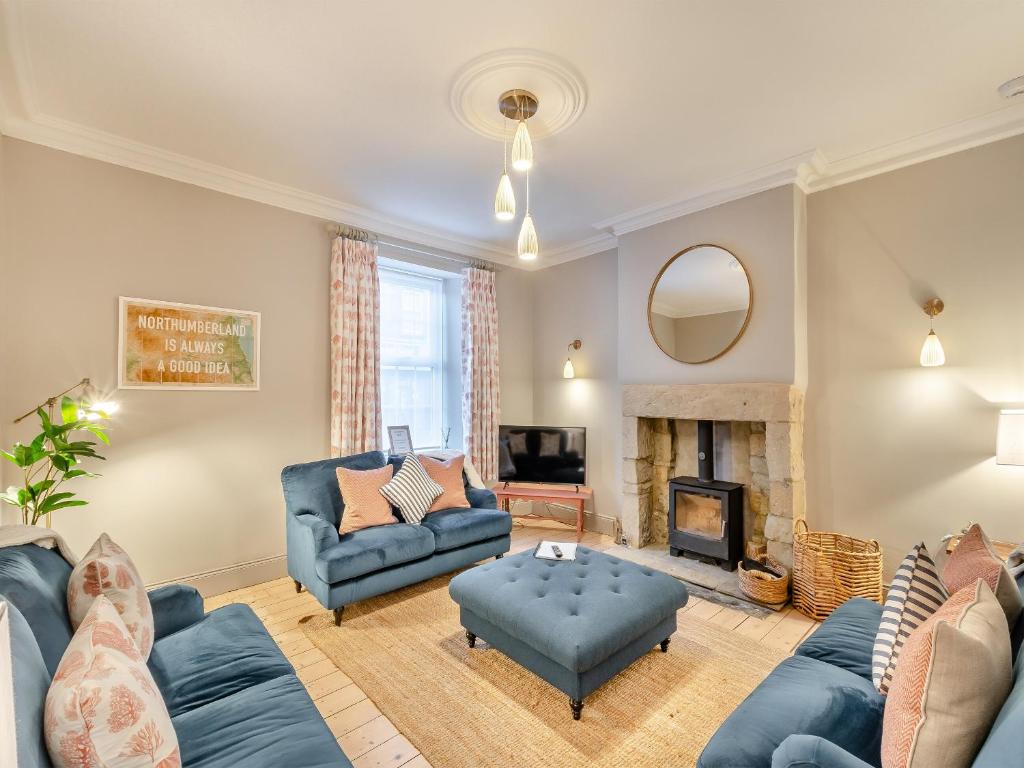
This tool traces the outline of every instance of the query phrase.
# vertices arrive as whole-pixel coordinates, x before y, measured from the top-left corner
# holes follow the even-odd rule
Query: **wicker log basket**
[[[840,605],[853,597],[862,597],[881,604],[883,600],[882,571],[882,550],[877,541],[860,539],[839,533],[809,531],[805,521],[801,519],[796,524],[793,548],[793,606],[806,616],[822,622]]]
[[[766,554],[762,554],[754,559],[782,576],[778,576],[753,569],[747,570],[741,560],[738,569],[738,578],[741,591],[748,597],[757,602],[772,605],[786,603],[789,593],[790,573],[780,561]]]

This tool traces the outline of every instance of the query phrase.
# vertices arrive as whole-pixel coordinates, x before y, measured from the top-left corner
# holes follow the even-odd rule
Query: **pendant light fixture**
[[[532,261],[536,259],[539,251],[539,247],[537,235],[530,211],[530,197],[529,176],[527,173],[526,186],[526,211],[519,235],[517,246],[518,256],[520,260],[527,261]]]
[[[920,355],[920,365],[924,367],[935,367],[945,365],[945,355],[942,345],[932,327],[933,318],[944,310],[944,302],[938,298],[934,298],[925,303],[923,310],[930,319],[930,329],[922,347]]]
[[[527,171],[532,167],[534,159],[532,144],[526,120],[522,118],[519,121],[514,137],[512,147],[512,164],[514,169],[518,171]]]
[[[512,89],[502,94],[498,101],[499,112],[508,120],[515,120],[517,125],[509,153],[507,143],[503,138],[503,171],[496,194],[494,208],[498,220],[507,221],[514,218],[516,210],[514,193],[507,170],[510,153],[512,169],[526,173],[526,210],[517,241],[517,252],[520,260],[529,261],[537,259],[539,251],[537,234],[530,210],[529,181],[529,172],[535,160],[527,121],[536,114],[539,103],[535,95],[523,89]]]
[[[503,138],[503,172],[500,178],[495,197],[494,208],[496,218],[501,221],[510,221],[515,217],[516,209],[514,193],[507,169],[507,129]]]

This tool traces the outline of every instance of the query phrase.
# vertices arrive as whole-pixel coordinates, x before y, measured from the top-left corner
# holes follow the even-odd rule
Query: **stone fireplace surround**
[[[741,383],[731,384],[623,385],[623,486],[622,529],[629,546],[637,548],[664,541],[667,530],[667,478],[678,474],[692,452],[695,475],[696,459],[695,423],[702,418],[731,424],[723,447],[716,438],[716,454],[722,449],[726,459],[720,479],[744,482],[748,509],[745,519],[744,541],[766,544],[768,553],[791,567],[794,522],[806,516],[803,444],[803,392],[794,386],[776,383]]]

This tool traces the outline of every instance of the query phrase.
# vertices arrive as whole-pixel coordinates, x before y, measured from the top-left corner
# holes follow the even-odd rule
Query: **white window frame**
[[[437,303],[436,315],[437,327],[433,330],[436,334],[436,352],[428,363],[415,359],[399,359],[386,360],[383,347],[383,322],[382,327],[381,371],[382,385],[386,371],[403,368],[416,369],[430,369],[433,373],[432,380],[431,405],[436,415],[438,426],[433,435],[425,435],[413,425],[409,424],[414,450],[436,449],[441,445],[441,432],[447,420],[446,396],[446,330],[445,286],[442,278],[416,270],[381,264],[379,268],[379,277],[382,282],[388,279],[409,284],[430,285]],[[382,397],[382,420],[385,433],[389,423],[383,412],[384,405]],[[384,311],[382,290],[382,316]]]

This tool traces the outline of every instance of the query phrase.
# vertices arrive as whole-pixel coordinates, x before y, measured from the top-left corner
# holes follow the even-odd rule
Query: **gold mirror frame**
[[[655,277],[649,292],[647,307],[647,315],[649,332],[659,349],[672,360],[685,364],[697,365],[707,363],[719,359],[732,349],[744,334],[749,324],[752,313],[754,298],[753,288],[749,273],[743,261],[730,250],[720,245],[712,243],[699,243],[688,247],[676,253],[664,264]],[[748,291],[748,302],[746,315],[743,323],[736,335],[722,350],[713,356],[699,361],[687,361],[681,360],[664,348],[659,341],[654,331],[652,316],[652,306],[656,288],[665,272],[681,257],[690,252],[700,248],[716,248],[729,254],[739,263],[747,283]]]

